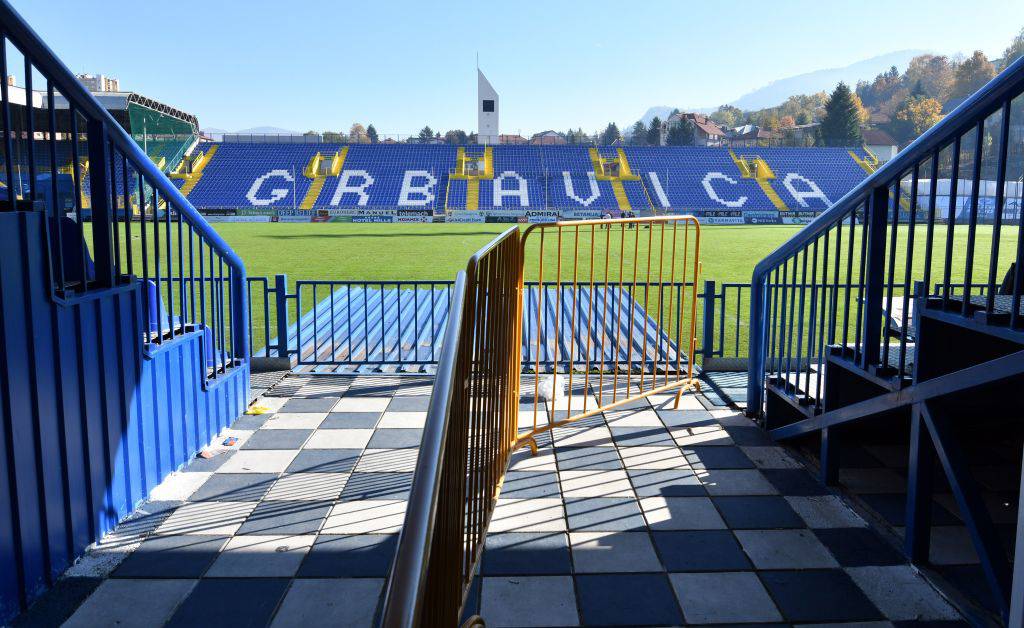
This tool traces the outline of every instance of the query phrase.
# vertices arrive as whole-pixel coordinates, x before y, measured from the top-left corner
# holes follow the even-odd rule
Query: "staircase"
[[[761,157],[756,155],[750,156],[737,156],[735,152],[730,150],[730,155],[740,171],[742,178],[754,179],[758,185],[776,209],[783,211],[787,210],[785,203],[770,183],[775,178],[775,174],[765,160]]]
[[[1018,225],[1003,224],[1016,215],[1006,197],[1023,166],[1018,142],[1011,133],[1014,101],[1024,90],[1024,59],[1017,61],[893,159],[880,167],[876,159],[849,153],[870,176],[755,267],[751,285],[748,411],[774,439],[798,442],[817,452],[822,483],[839,486],[844,444],[862,439],[884,439],[889,447],[904,447],[907,461],[904,552],[916,564],[928,566],[932,533],[933,484],[946,484],[980,563],[977,578],[988,588],[996,618],[1019,626],[1024,618],[1024,542],[1020,542],[1024,515],[1016,504],[1016,556],[1004,542],[985,504],[990,495],[974,478],[976,465],[995,465],[994,456],[979,453],[996,447],[1019,452],[1006,471],[1016,486],[1021,470],[1019,455],[1024,435],[1018,420],[1024,413],[1020,390],[1024,383],[1024,246]],[[735,159],[745,178],[768,178],[747,158]],[[982,211],[982,189],[991,190],[983,200],[997,211]],[[932,478],[933,469],[940,469],[944,478]],[[952,216],[944,208],[960,207]]]
[[[300,209],[309,210],[314,208],[328,178],[335,178],[339,176],[343,168],[345,160],[348,154],[349,147],[345,145],[342,149],[333,154],[329,159],[319,152],[312,157],[304,169],[304,176],[312,180],[309,188],[300,205]]]
[[[190,158],[187,157],[181,161],[175,171],[170,174],[170,178],[175,179],[183,179],[185,180],[180,189],[182,195],[187,197],[190,192],[196,187],[200,180],[206,167],[217,152],[218,145],[213,145],[207,151],[202,151],[197,155]]]

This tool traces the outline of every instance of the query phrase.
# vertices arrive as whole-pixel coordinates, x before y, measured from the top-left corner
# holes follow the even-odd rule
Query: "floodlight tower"
[[[478,96],[477,100],[478,118],[478,125],[477,140],[479,144],[499,144],[499,96],[478,66]]]

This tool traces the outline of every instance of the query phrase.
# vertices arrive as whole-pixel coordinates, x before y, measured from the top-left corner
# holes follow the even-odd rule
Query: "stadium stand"
[[[200,209],[238,208],[371,209],[421,208],[436,212],[471,209],[492,210],[528,208],[606,212],[681,209],[689,211],[822,210],[868,175],[857,160],[868,158],[863,148],[755,148],[665,147],[493,146],[485,159],[483,147],[438,145],[351,145],[341,159],[341,144],[199,143],[192,154],[217,148],[201,179],[186,196]],[[318,153],[328,159],[336,156],[337,173],[310,173],[309,166]],[[466,175],[464,160],[489,164],[484,169]],[[318,175],[321,180],[319,193],[310,185]]]

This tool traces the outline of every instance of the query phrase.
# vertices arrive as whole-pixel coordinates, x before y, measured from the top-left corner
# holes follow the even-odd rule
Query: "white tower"
[[[477,101],[478,117],[478,144],[499,144],[499,98],[497,93],[478,67],[478,97]]]

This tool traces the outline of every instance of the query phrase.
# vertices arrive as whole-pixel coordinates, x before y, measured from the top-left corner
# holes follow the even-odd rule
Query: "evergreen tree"
[[[621,137],[619,130],[616,124],[612,121],[600,135],[600,140],[602,145],[611,145]]]
[[[825,106],[825,115],[821,122],[819,132],[822,143],[827,146],[848,146],[859,145],[862,140],[860,125],[860,114],[858,104],[853,97],[853,93],[845,83],[840,82],[830,96]]]
[[[642,146],[647,143],[647,128],[643,121],[641,120],[635,123],[632,128],[630,141],[631,145]]]
[[[434,132],[429,125],[422,128],[418,135],[418,138],[421,143],[427,143],[434,138]]]
[[[666,144],[670,146],[683,146],[692,145],[694,141],[694,128],[692,122],[685,120],[679,123],[671,125],[668,131],[666,139]]]
[[[366,134],[371,144],[376,144],[379,140],[378,134],[373,124],[370,124],[366,129]]]
[[[646,143],[651,146],[660,146],[661,130],[662,123],[659,117],[655,116],[652,120],[646,136]]]

